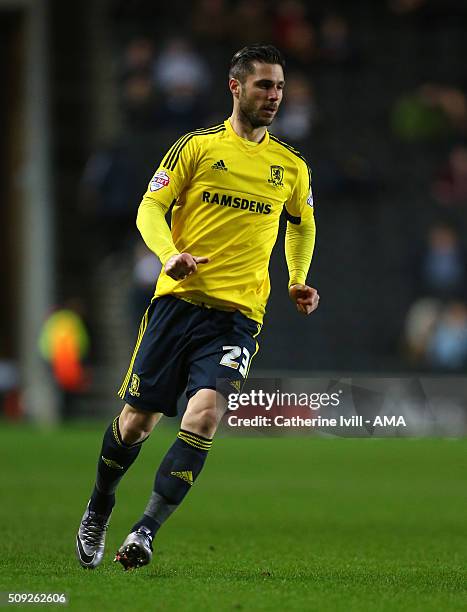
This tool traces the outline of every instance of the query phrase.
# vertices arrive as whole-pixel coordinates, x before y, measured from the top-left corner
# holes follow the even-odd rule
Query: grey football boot
[[[79,562],[84,568],[93,569],[99,565],[102,561],[104,552],[106,532],[108,527],[110,516],[97,514],[97,513],[89,509],[89,503],[82,518],[76,539],[76,552]]]
[[[122,564],[125,570],[134,569],[149,564],[152,559],[153,552],[152,545],[152,539],[150,530],[143,526],[134,531],[129,534],[117,552],[114,561]]]

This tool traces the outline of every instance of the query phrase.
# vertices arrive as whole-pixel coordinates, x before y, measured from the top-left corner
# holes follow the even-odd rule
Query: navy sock
[[[126,472],[136,459],[141,449],[142,441],[131,445],[125,444],[122,439],[119,429],[118,420],[118,415],[112,422],[104,434],[101,452],[98,461],[96,482],[91,496],[90,505],[90,509],[100,514],[109,515],[115,503],[115,491],[120,481]]]
[[[152,538],[162,524],[180,504],[197,478],[203,467],[213,440],[185,430],[180,430],[174,443],[165,456],[156,474],[153,491],[143,516],[133,527],[132,531],[144,526],[151,530]]]

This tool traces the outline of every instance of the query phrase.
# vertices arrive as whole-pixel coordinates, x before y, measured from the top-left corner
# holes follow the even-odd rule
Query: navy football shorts
[[[260,334],[261,326],[238,311],[230,312],[199,306],[171,296],[164,296],[153,299],[142,320],[136,345],[128,371],[118,394],[120,398],[133,407],[153,412],[161,412],[168,416],[175,416],[177,412],[177,401],[185,389],[187,398],[191,398],[199,389],[216,389],[226,397],[231,393],[239,392],[248,374],[251,361],[259,347],[256,338]]]

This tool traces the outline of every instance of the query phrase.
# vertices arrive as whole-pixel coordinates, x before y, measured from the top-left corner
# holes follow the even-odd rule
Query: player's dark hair
[[[272,45],[254,44],[242,48],[233,55],[230,65],[229,77],[234,78],[243,83],[248,75],[254,72],[253,62],[257,62],[269,64],[276,64],[281,65],[284,70],[285,66],[285,61],[280,51]]]

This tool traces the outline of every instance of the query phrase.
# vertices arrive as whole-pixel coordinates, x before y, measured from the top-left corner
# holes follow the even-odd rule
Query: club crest
[[[132,396],[139,397],[140,395],[139,391],[140,379],[138,375],[134,373],[133,373],[130,385],[128,391]]]
[[[283,186],[284,168],[278,165],[272,165],[270,168],[270,177],[267,182],[276,187]]]

